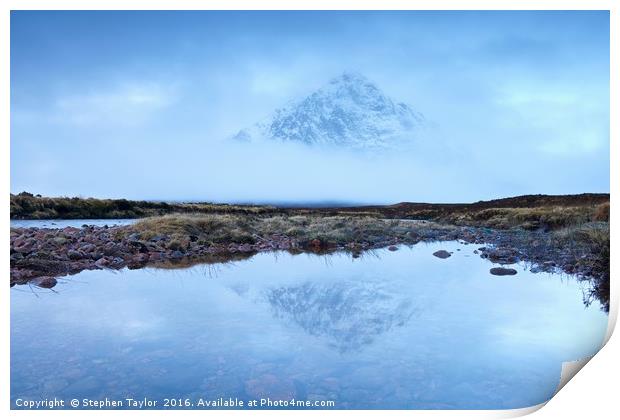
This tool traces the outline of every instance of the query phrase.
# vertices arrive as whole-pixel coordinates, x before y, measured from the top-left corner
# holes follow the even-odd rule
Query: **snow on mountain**
[[[339,146],[358,149],[374,149],[393,148],[413,142],[427,125],[424,116],[404,103],[395,102],[384,94],[378,87],[363,76],[356,73],[344,73],[307,97],[277,110],[267,119],[241,131],[232,137],[234,140],[248,142],[274,141],[303,143],[308,145],[327,146]]]

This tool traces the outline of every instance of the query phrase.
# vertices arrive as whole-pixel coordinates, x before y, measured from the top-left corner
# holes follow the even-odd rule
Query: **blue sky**
[[[236,201],[313,201],[330,200],[360,202],[429,201],[468,201],[532,193],[609,192],[609,13],[604,11],[408,12],[212,12],[17,11],[11,14],[11,192],[26,190],[47,195],[71,195],[157,199]],[[408,103],[437,124],[444,139],[445,152],[425,156],[423,147],[418,154],[367,159],[349,155],[276,147],[269,150],[238,150],[221,140],[260,119],[289,100],[306,95],[340,73],[351,70],[364,74],[394,99]]]

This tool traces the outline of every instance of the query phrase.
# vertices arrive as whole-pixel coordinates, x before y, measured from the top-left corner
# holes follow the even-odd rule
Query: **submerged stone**
[[[495,263],[504,264],[512,264],[519,261],[518,253],[514,250],[509,248],[502,248],[488,249],[488,247],[482,255],[483,258],[488,258],[491,262]]]

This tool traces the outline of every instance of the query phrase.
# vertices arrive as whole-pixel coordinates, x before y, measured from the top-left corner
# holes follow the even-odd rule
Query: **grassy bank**
[[[103,219],[126,218],[139,218],[176,213],[189,213],[258,214],[273,212],[273,207],[267,206],[250,206],[206,203],[174,203],[159,201],[135,201],[123,199],[104,199],[71,197],[43,197],[24,192],[16,195],[10,194],[10,213],[11,219]]]
[[[412,221],[391,220],[367,216],[324,216],[319,214],[286,216],[282,215],[268,216],[232,215],[214,214],[210,215],[198,214],[178,214],[144,219],[128,228],[132,233],[138,233],[141,238],[149,240],[155,237],[162,236],[179,248],[186,248],[191,241],[206,245],[213,245],[235,243],[255,243],[258,239],[281,235],[294,239],[300,248],[319,247],[330,247],[355,243],[363,243],[374,244],[379,242],[392,240],[402,242],[410,241],[415,239],[412,235]],[[426,229],[440,229],[439,225],[428,223]]]
[[[36,219],[139,218],[182,213],[281,216],[324,216],[367,217],[394,219],[421,219],[460,225],[483,226],[501,229],[516,227],[527,229],[543,229],[550,230],[604,219],[605,215],[600,213],[606,207],[608,220],[609,202],[609,194],[586,194],[557,196],[543,195],[531,195],[465,204],[400,203],[393,205],[325,208],[316,208],[237,205],[206,203],[185,203],[145,201],[134,201],[122,199],[71,198],[65,197],[39,197],[25,192],[10,196],[10,213],[12,219]]]
[[[584,297],[585,301],[589,304],[596,300],[602,302],[606,309],[609,310],[610,286],[610,231],[608,222],[600,222],[598,223],[589,223],[561,229],[551,234],[552,244],[555,248],[571,252],[576,264],[587,268],[586,275],[591,276],[594,280],[593,286]]]
[[[548,195],[529,195],[465,204],[400,203],[388,206],[370,206],[323,210],[341,213],[356,212],[378,215],[389,218],[400,218],[430,220],[438,222],[467,226],[488,227],[498,229],[509,229],[517,227],[529,230],[541,229],[546,230],[553,230],[595,221],[609,221],[609,194],[579,194],[558,196]]]
[[[457,211],[438,217],[437,220],[459,225],[482,226],[498,229],[521,228],[528,230],[542,229],[549,231],[583,225],[590,222],[607,222],[609,218],[609,202],[596,205],[568,206],[554,206],[523,208],[491,208],[474,211]]]

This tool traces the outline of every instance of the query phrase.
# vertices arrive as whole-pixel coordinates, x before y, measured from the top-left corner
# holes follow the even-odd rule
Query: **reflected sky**
[[[42,228],[48,228],[57,229],[67,227],[82,227],[83,225],[98,226],[112,226],[129,225],[135,223],[138,219],[61,219],[39,220],[21,220],[11,219],[10,224],[11,227],[22,228],[29,228],[33,227]]]
[[[17,286],[11,290],[11,398],[110,398],[217,397],[250,399],[262,396],[335,400],[337,408],[516,408],[540,403],[551,397],[559,381],[562,362],[589,356],[600,348],[607,325],[607,314],[582,304],[580,285],[568,276],[531,273],[520,265],[516,276],[497,277],[489,274],[490,263],[472,253],[476,246],[453,242],[402,247],[395,253],[383,250],[356,260],[347,255],[259,254],[246,261],[178,270],[151,269],[111,271],[87,271],[62,279],[53,291]],[[455,252],[451,258],[442,261],[431,254],[440,248]]]

